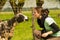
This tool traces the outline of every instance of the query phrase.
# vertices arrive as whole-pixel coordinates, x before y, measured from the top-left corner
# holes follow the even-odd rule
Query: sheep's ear
[[[16,17],[19,17],[19,15],[24,15],[22,13],[18,13],[17,15],[16,13]]]
[[[15,17],[19,17],[20,14],[21,16],[21,13],[19,13],[15,15],[17,16]]]

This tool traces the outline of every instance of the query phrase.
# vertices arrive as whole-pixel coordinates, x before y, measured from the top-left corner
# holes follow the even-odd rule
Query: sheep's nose
[[[28,16],[25,20],[26,21],[30,20],[29,19]]]
[[[30,20],[29,19],[28,17],[24,15],[25,22],[26,21]]]

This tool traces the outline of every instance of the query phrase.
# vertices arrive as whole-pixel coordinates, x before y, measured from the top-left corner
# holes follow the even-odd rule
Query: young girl
[[[34,15],[33,13],[34,16],[37,20],[38,25],[42,28],[44,29],[42,31],[41,29],[41,34],[40,36],[40,31],[36,30],[34,32],[36,36],[36,37],[40,38],[40,37],[46,40],[60,40],[60,30],[57,25],[55,21],[53,20],[54,19],[48,16],[49,11],[45,10],[47,11],[43,10],[41,7],[37,7],[33,9],[33,11]]]

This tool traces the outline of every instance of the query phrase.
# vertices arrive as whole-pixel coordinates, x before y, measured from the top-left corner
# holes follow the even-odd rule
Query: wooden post
[[[32,11],[32,30],[33,36],[33,40],[35,40],[34,30],[35,30],[34,22],[34,18],[33,13]]]

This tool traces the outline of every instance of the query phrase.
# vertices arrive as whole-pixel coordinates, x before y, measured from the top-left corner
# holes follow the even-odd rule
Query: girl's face
[[[39,14],[35,8],[33,11],[33,14],[35,18],[39,18],[40,16],[40,12]]]

